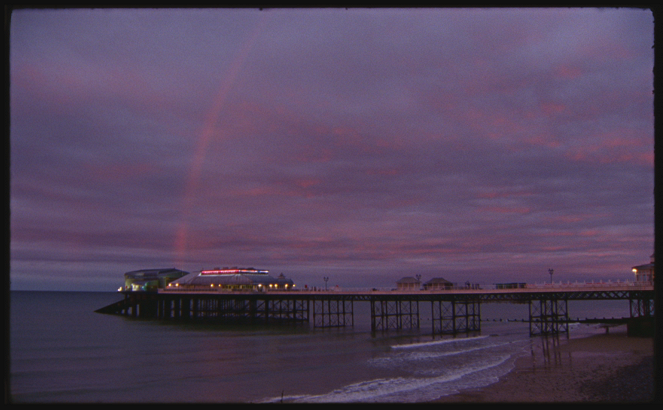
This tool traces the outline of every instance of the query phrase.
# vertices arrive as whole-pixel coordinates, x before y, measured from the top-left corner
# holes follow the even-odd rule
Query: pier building
[[[437,277],[430,280],[423,284],[423,290],[448,290],[454,287],[453,283],[441,277]]]
[[[421,282],[418,278],[412,277],[404,277],[396,282],[397,284],[397,290],[411,290],[416,291],[421,289]]]
[[[296,285],[292,280],[285,277],[282,272],[276,279],[269,275],[267,270],[260,270],[253,268],[226,267],[207,270],[202,270],[197,273],[191,273],[169,283],[167,289],[206,289],[258,291],[262,292],[272,290],[293,290]]]
[[[173,268],[166,268],[162,269],[145,269],[128,272],[124,274],[125,282],[124,288],[120,288],[119,290],[132,291],[154,291],[167,287],[169,283],[188,274],[188,272],[183,271]]]
[[[653,283],[655,275],[655,254],[650,255],[650,263],[641,265],[633,266],[632,271],[635,275],[636,282],[646,282]]]

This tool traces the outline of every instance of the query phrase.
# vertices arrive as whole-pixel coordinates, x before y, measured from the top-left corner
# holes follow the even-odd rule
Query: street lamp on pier
[[[553,269],[549,269],[548,272],[550,274],[551,280],[551,285],[553,282],[552,276],[554,271]]]
[[[329,279],[329,277],[323,277],[323,279],[325,283],[325,291],[327,291],[327,283]]]

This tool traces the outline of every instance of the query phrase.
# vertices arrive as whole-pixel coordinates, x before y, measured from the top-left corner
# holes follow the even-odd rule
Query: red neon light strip
[[[265,274],[269,272],[267,271],[254,270],[244,269],[225,269],[223,270],[207,270],[201,271],[201,275],[220,275],[227,274],[248,273],[263,273]]]

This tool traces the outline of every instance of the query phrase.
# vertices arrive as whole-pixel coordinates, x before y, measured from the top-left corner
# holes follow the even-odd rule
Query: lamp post
[[[548,272],[550,274],[551,280],[551,284],[553,283],[552,276],[554,271],[553,269],[549,269]]]
[[[323,279],[325,283],[325,291],[327,291],[327,283],[329,279],[329,277],[323,277]]]

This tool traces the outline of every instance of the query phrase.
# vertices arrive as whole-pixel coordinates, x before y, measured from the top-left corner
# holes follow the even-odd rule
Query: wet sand
[[[533,338],[531,354],[517,361],[514,370],[495,383],[480,389],[467,390],[457,394],[440,398],[435,402],[448,403],[506,402],[515,403],[558,403],[569,402],[640,403],[654,401],[654,339],[642,337],[626,337],[626,326],[610,328],[609,334],[598,334],[590,337],[577,339],[568,339],[564,336],[543,338]]]

